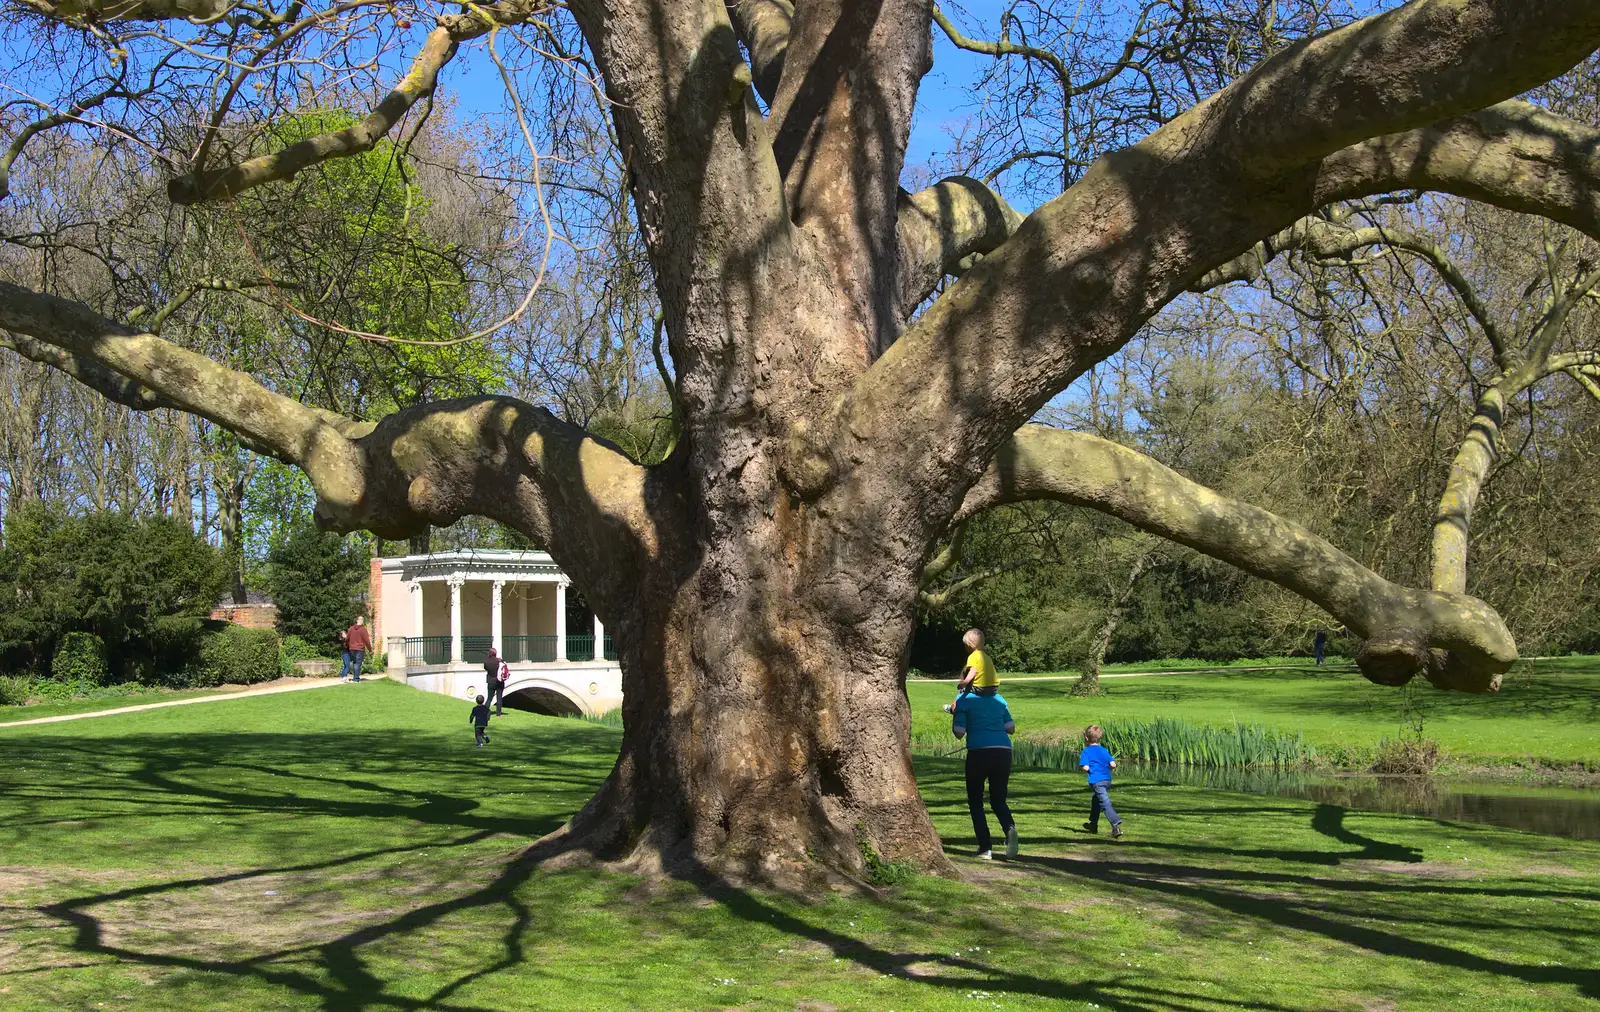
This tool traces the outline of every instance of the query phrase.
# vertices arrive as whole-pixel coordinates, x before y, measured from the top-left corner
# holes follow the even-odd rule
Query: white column
[[[593,620],[593,633],[594,637],[593,652],[593,659],[598,661],[604,659],[603,646],[604,627],[597,614]]]
[[[423,586],[420,581],[413,580],[409,585],[409,589],[411,597],[411,627],[407,635],[414,637],[420,637],[425,634],[424,623],[424,605]]]
[[[452,662],[461,662],[463,658],[462,613],[462,589],[464,581],[460,576],[451,576],[448,580],[450,596],[451,648],[450,655]]]
[[[556,606],[555,624],[557,641],[556,660],[561,661],[567,661],[566,595],[567,581],[558,581],[556,587],[555,608]]]
[[[492,587],[491,610],[491,632],[492,642],[495,652],[500,656],[504,657],[503,628],[503,607],[502,598],[505,581],[497,579],[493,581]]]
[[[518,634],[525,637],[529,635],[528,628],[528,597],[525,583],[517,595],[518,603]]]

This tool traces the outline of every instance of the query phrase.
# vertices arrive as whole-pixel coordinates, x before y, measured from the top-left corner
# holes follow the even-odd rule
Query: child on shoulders
[[[958,681],[956,699],[942,708],[948,713],[954,713],[956,704],[964,694],[974,690],[998,690],[999,681],[995,667],[983,649],[985,638],[981,629],[971,628],[963,635],[963,644],[971,651]]]

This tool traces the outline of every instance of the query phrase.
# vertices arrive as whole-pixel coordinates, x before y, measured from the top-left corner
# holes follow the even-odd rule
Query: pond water
[[[1131,783],[1167,783],[1303,799],[1355,809],[1418,815],[1448,820],[1486,824],[1570,838],[1600,839],[1600,790],[1556,787],[1541,788],[1489,782],[1421,777],[1331,776],[1263,769],[1208,769],[1160,764],[1130,764],[1119,772],[1119,780]]]

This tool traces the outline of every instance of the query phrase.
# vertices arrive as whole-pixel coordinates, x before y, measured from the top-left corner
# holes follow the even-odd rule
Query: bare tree
[[[945,860],[911,774],[903,664],[924,562],[953,523],[1000,502],[1052,497],[1098,509],[1237,565],[1314,600],[1366,640],[1358,663],[1370,679],[1395,684],[1420,672],[1442,688],[1491,691],[1517,651],[1495,611],[1461,593],[1397,587],[1296,523],[1209,491],[1143,455],[1089,435],[1026,426],[1039,407],[1204,277],[1322,206],[1402,189],[1445,190],[1599,232],[1594,131],[1511,98],[1566,71],[1600,45],[1600,5],[1562,0],[1422,0],[1282,48],[1141,139],[1103,156],[1019,226],[984,185],[962,178],[910,199],[898,187],[919,82],[931,62],[932,8],[926,0],[866,4],[574,1],[568,5],[608,98],[671,348],[682,434],[668,460],[648,467],[545,411],[504,396],[425,403],[367,422],[301,403],[215,361],[60,295],[0,283],[0,322],[30,355],[125,403],[198,413],[310,476],[322,524],[394,538],[471,513],[499,519],[547,545],[622,643],[625,733],[616,766],[596,797],[546,845],[678,869],[702,868],[782,882],[861,868],[860,835],[884,854],[937,867]],[[222,164],[215,144],[192,158],[167,188],[178,201],[211,201],[273,183],[369,144],[430,93],[461,42],[559,14],[511,2],[440,16],[407,76],[355,126]],[[77,19],[111,15],[249,25],[253,60],[281,59],[293,41],[257,7],[192,11],[149,0],[136,8],[90,1]],[[984,256],[922,313],[927,281],[977,253]],[[394,18],[390,12],[292,7],[296,18]],[[36,0],[43,17],[68,18],[47,0]]]

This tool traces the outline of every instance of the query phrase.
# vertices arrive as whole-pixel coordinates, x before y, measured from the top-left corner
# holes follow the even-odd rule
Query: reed
[[[1106,724],[1103,743],[1120,762],[1149,762],[1201,767],[1244,767],[1297,768],[1310,764],[1316,753],[1300,732],[1282,732],[1249,723],[1218,727],[1159,717],[1149,720],[1128,720]],[[1046,741],[1017,736],[1013,741],[1013,766],[1052,770],[1077,771],[1080,740]],[[914,753],[944,755],[959,750],[959,743],[949,736],[922,732],[912,738]]]

